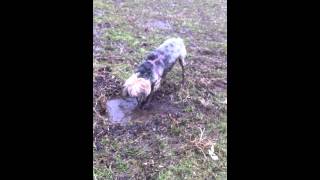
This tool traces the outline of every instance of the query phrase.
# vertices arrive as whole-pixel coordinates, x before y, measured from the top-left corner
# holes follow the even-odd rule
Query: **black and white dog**
[[[127,79],[123,87],[122,95],[125,97],[133,97],[137,98],[138,104],[140,108],[143,108],[145,104],[148,104],[152,98],[153,93],[159,89],[161,82],[166,76],[166,75],[172,68],[178,59],[178,61],[182,68],[182,83],[184,83],[184,66],[186,65],[185,60],[186,54],[186,50],[184,42],[181,38],[170,38],[149,54],[144,62],[140,64],[134,73],[131,77]]]

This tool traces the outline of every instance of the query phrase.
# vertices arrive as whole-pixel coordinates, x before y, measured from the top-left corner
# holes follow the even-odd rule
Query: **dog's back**
[[[183,39],[179,38],[171,38],[169,39],[168,39],[155,50],[163,51],[165,55],[169,55],[170,56],[169,61],[169,63],[174,63],[181,55],[184,59],[186,55],[186,50]]]
[[[183,62],[183,64],[185,64],[184,60],[186,56],[186,50],[183,39],[179,38],[170,38],[165,41],[157,48],[149,54],[144,62],[138,67],[137,71],[140,72],[140,75],[146,77],[154,77],[151,79],[157,79],[161,78],[157,76],[162,76],[171,70],[171,69],[177,60],[177,59],[181,59]]]

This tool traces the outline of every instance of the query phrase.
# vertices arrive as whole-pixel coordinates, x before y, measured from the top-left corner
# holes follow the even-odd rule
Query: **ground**
[[[227,29],[226,0],[112,0],[93,0],[94,18],[93,77],[93,114],[94,166],[93,171],[95,179],[227,179],[227,38]],[[109,122],[105,103],[110,99],[119,97],[124,80],[129,77],[136,65],[141,62],[148,52],[155,48],[168,38],[177,36],[184,39],[188,54],[186,60],[186,85],[180,86],[181,68],[177,64],[172,70],[156,96],[149,114],[143,118],[137,119],[124,125],[113,124]],[[213,160],[208,151],[213,148],[219,160]]]

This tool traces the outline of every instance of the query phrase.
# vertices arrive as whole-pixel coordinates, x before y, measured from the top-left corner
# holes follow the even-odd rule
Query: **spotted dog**
[[[182,84],[185,80],[184,75],[185,60],[186,54],[186,50],[183,39],[179,38],[170,38],[149,54],[143,62],[138,66],[133,75],[124,82],[122,93],[123,97],[133,97],[137,99],[139,108],[143,108],[145,104],[148,104],[151,100],[154,93],[156,91],[160,88],[161,81],[165,78],[167,74],[173,67],[178,60],[182,70]]]

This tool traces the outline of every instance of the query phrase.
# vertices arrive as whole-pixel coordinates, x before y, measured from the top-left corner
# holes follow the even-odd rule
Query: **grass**
[[[138,40],[136,40],[130,32],[125,31],[121,31],[113,29],[112,29],[108,31],[107,32],[105,37],[108,38],[110,38],[111,41],[117,41],[115,42],[120,41],[125,42],[129,44],[132,44],[133,46],[137,44],[138,44]]]
[[[109,169],[104,167],[98,167],[94,166],[93,168],[93,172],[95,176],[96,179],[97,177],[97,180],[112,180],[113,178],[112,174],[114,173]]]
[[[128,166],[127,163],[122,160],[121,157],[117,156],[116,157],[116,169],[120,172],[124,172],[128,170]]]
[[[193,177],[193,169],[195,169],[196,165],[194,162],[189,159],[187,159],[179,162],[177,165],[169,167],[169,168],[164,171],[160,172],[158,179],[161,180],[169,180],[179,178],[183,179],[188,178],[192,179]]]
[[[155,113],[148,118],[122,126],[110,124],[107,117],[94,116],[94,130],[95,146],[100,147],[94,149],[94,165],[93,172],[96,179],[157,179],[161,180],[172,179],[227,179],[227,91],[226,87],[227,75],[226,0],[207,0],[199,1],[191,0],[187,2],[175,0],[93,0],[94,14],[93,24],[94,28],[94,55],[93,64],[94,76],[101,76],[100,69],[106,67],[111,69],[111,75],[123,83],[132,73],[135,66],[141,62],[147,53],[162,43],[166,38],[179,36],[184,39],[188,53],[186,60],[188,64],[186,68],[186,83],[180,90],[171,90],[169,95],[169,86],[162,87],[161,98],[167,107],[175,106],[177,110],[170,112]],[[181,69],[178,63],[168,75],[166,84],[176,86],[181,80]],[[165,22],[169,24],[169,28],[163,29],[149,23],[154,21],[159,22]],[[215,152],[218,157],[216,161],[212,160],[208,152],[213,143]],[[106,94],[103,90],[95,89],[96,97]],[[111,83],[111,79],[105,82]],[[98,100],[94,97],[94,103]],[[175,116],[179,112],[181,116]]]
[[[110,65],[112,69],[112,74],[118,78],[122,79],[120,80],[124,80],[128,78],[129,78],[132,73],[131,69],[132,69],[130,65],[121,63],[122,64],[114,64]]]

